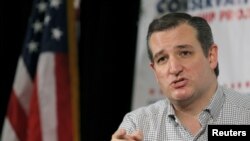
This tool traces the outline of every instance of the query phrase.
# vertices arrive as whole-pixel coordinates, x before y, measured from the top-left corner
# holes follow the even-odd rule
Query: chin
[[[177,91],[172,94],[172,98],[177,101],[181,101],[189,99],[191,96],[192,98],[192,94],[187,92],[188,91],[182,91],[184,90],[180,91]]]

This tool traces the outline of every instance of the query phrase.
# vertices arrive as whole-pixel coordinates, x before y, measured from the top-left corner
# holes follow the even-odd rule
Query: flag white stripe
[[[20,103],[26,114],[27,115],[28,115],[30,99],[31,97],[33,84],[26,67],[25,65],[22,57],[20,57],[18,61],[17,71],[14,82],[14,89],[16,96],[18,99]]]
[[[4,125],[3,124],[3,129],[4,129],[2,133],[2,137],[1,141],[19,141],[10,123],[8,118],[5,118]]]
[[[42,53],[39,59],[38,70],[38,95],[40,111],[42,134],[42,139],[45,141],[56,141],[58,140],[57,135],[57,120],[56,116],[57,112],[56,107],[56,89],[55,82],[56,84],[55,71],[55,64],[54,53],[48,52],[46,53]]]

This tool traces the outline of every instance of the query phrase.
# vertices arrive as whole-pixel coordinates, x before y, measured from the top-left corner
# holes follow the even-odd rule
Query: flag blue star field
[[[79,141],[78,121],[79,119],[78,98],[78,81],[76,44],[77,41],[75,24],[76,22],[73,1],[69,0],[34,0],[31,15],[28,23],[26,37],[24,41],[22,53],[19,58],[12,91],[10,97],[2,133],[2,141]]]

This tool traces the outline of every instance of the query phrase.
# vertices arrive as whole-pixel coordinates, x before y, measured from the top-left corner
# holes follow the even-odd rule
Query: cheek
[[[189,70],[193,79],[198,79],[200,82],[201,80],[207,73],[209,69],[210,71],[210,68],[208,63],[205,59],[204,61],[196,61],[191,65],[189,66]]]
[[[159,79],[164,77],[165,75],[166,77],[166,72],[163,70],[157,70],[156,73],[157,78]]]
[[[166,65],[162,66],[158,66],[157,69],[156,67],[154,72],[156,76],[158,79],[164,79],[162,78],[166,79],[168,75],[168,69]]]
[[[157,80],[158,83],[160,84],[164,79],[164,72],[160,71],[155,71],[155,76]]]
[[[155,68],[154,74],[155,72],[155,76],[157,80],[157,81],[161,86],[166,85],[168,85],[170,81],[169,78],[170,77],[168,73],[167,68],[161,67],[156,69]]]

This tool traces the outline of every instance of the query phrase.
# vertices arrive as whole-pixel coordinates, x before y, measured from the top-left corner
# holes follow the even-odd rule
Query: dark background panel
[[[134,66],[135,50],[137,31],[137,24],[139,8],[139,1],[131,0],[125,1],[104,1],[97,3],[93,1],[88,1],[82,2],[81,25],[81,30],[80,55],[81,85],[82,97],[81,101],[82,111],[82,138],[86,140],[110,140],[111,135],[117,128],[126,112],[130,110]]]
[[[138,17],[140,0],[132,0],[120,1],[112,0],[108,1],[88,0],[82,0],[81,5],[80,18],[81,26],[80,30],[79,55],[80,87],[81,95],[80,93],[81,125],[81,138],[85,141],[103,141],[110,140],[112,134],[117,128],[126,112],[130,111],[133,81],[133,76],[135,57]],[[32,0],[24,1],[7,1],[1,2],[1,26],[0,30],[1,36],[1,50],[0,54],[1,58],[0,98],[1,102],[0,115],[0,127],[2,128],[3,119],[6,113],[9,96],[12,88],[18,56],[20,54],[28,20],[31,9]]]

